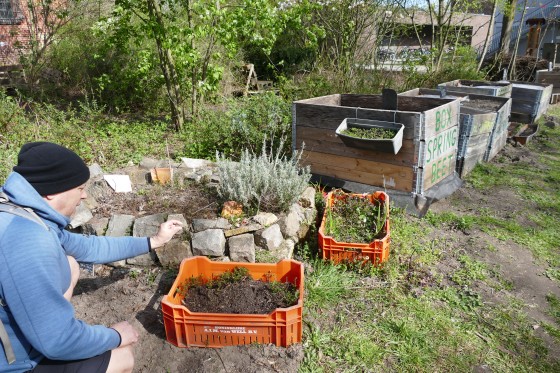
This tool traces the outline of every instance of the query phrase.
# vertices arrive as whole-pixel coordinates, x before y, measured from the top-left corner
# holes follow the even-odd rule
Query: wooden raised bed
[[[460,132],[458,151],[457,172],[462,179],[464,177],[473,170],[477,163],[485,160],[485,156],[490,152],[490,147],[494,152],[497,146],[503,147],[507,140],[507,130],[512,102],[511,98],[485,96],[481,95],[469,95],[468,100],[461,101]],[[506,127],[505,138],[494,142],[493,131],[501,131],[504,124]]]
[[[382,109],[382,95],[334,94],[325,96],[293,102],[293,145],[296,150],[303,150],[302,163],[309,166],[316,180],[323,182],[322,178],[354,182],[362,185],[379,187],[385,190],[406,192],[406,195],[422,194],[454,173],[457,152],[459,112],[459,100],[398,96],[398,111]],[[348,147],[336,136],[335,131],[342,121],[347,118],[356,118],[400,123],[404,125],[402,148],[396,154]]]
[[[450,92],[446,91],[444,98],[455,98],[459,97],[461,100],[459,130],[459,135],[456,170],[460,178],[464,178],[479,162],[483,161],[490,145],[490,141],[492,133],[498,122],[502,124],[502,120],[509,117],[511,108],[511,99],[503,97],[469,94],[462,92]],[[440,90],[418,88],[399,94],[401,95],[429,97],[433,97],[440,94]]]
[[[552,84],[553,86],[551,99],[551,103],[557,103],[559,99],[560,95],[560,69],[556,68],[552,71],[544,70],[537,70],[536,75],[535,82],[542,84]]]
[[[474,81],[475,80],[456,80],[447,82],[438,84],[438,88],[444,88],[448,93],[454,92],[501,97],[510,97],[512,92],[512,84],[508,82]]]
[[[531,123],[536,121],[548,108],[553,92],[553,85],[551,84],[534,83],[511,81],[512,85],[512,92],[511,96],[512,100],[511,121],[525,123]]]

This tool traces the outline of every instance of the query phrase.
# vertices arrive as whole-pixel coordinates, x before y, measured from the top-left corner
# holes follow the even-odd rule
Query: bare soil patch
[[[273,291],[268,283],[252,280],[247,278],[240,281],[228,284],[222,288],[215,289],[201,285],[190,287],[185,298],[182,303],[190,310],[194,312],[213,313],[248,314],[267,314],[278,308],[286,308],[295,304],[287,301],[283,294]],[[294,289],[286,289],[286,291],[294,292]]]

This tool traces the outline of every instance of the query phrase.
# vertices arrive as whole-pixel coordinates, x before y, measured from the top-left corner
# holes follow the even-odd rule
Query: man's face
[[[58,212],[68,217],[72,216],[76,210],[77,206],[79,206],[82,199],[87,199],[87,194],[85,190],[86,185],[85,183],[70,190],[56,194],[44,196],[44,198],[50,206]]]

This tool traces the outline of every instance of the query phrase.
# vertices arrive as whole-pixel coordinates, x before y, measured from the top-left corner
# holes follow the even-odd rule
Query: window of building
[[[22,19],[21,13],[19,11],[17,0],[0,0],[0,25],[12,24],[16,24],[21,23]]]

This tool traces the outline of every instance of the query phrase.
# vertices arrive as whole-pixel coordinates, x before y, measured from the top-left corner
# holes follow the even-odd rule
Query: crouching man
[[[65,228],[80,202],[87,197],[84,186],[89,178],[89,169],[79,156],[67,148],[48,142],[25,143],[18,156],[18,162],[0,190],[0,196],[11,209],[0,213],[0,372],[78,372],[82,373],[115,372],[131,372],[134,365],[133,345],[138,341],[138,332],[125,320],[109,327],[88,324],[75,318],[73,307],[70,300],[79,276],[78,262],[97,263],[108,263],[143,254],[163,245],[183,228],[179,221],[171,220],[162,224],[154,237],[108,237],[86,236],[69,232]]]

